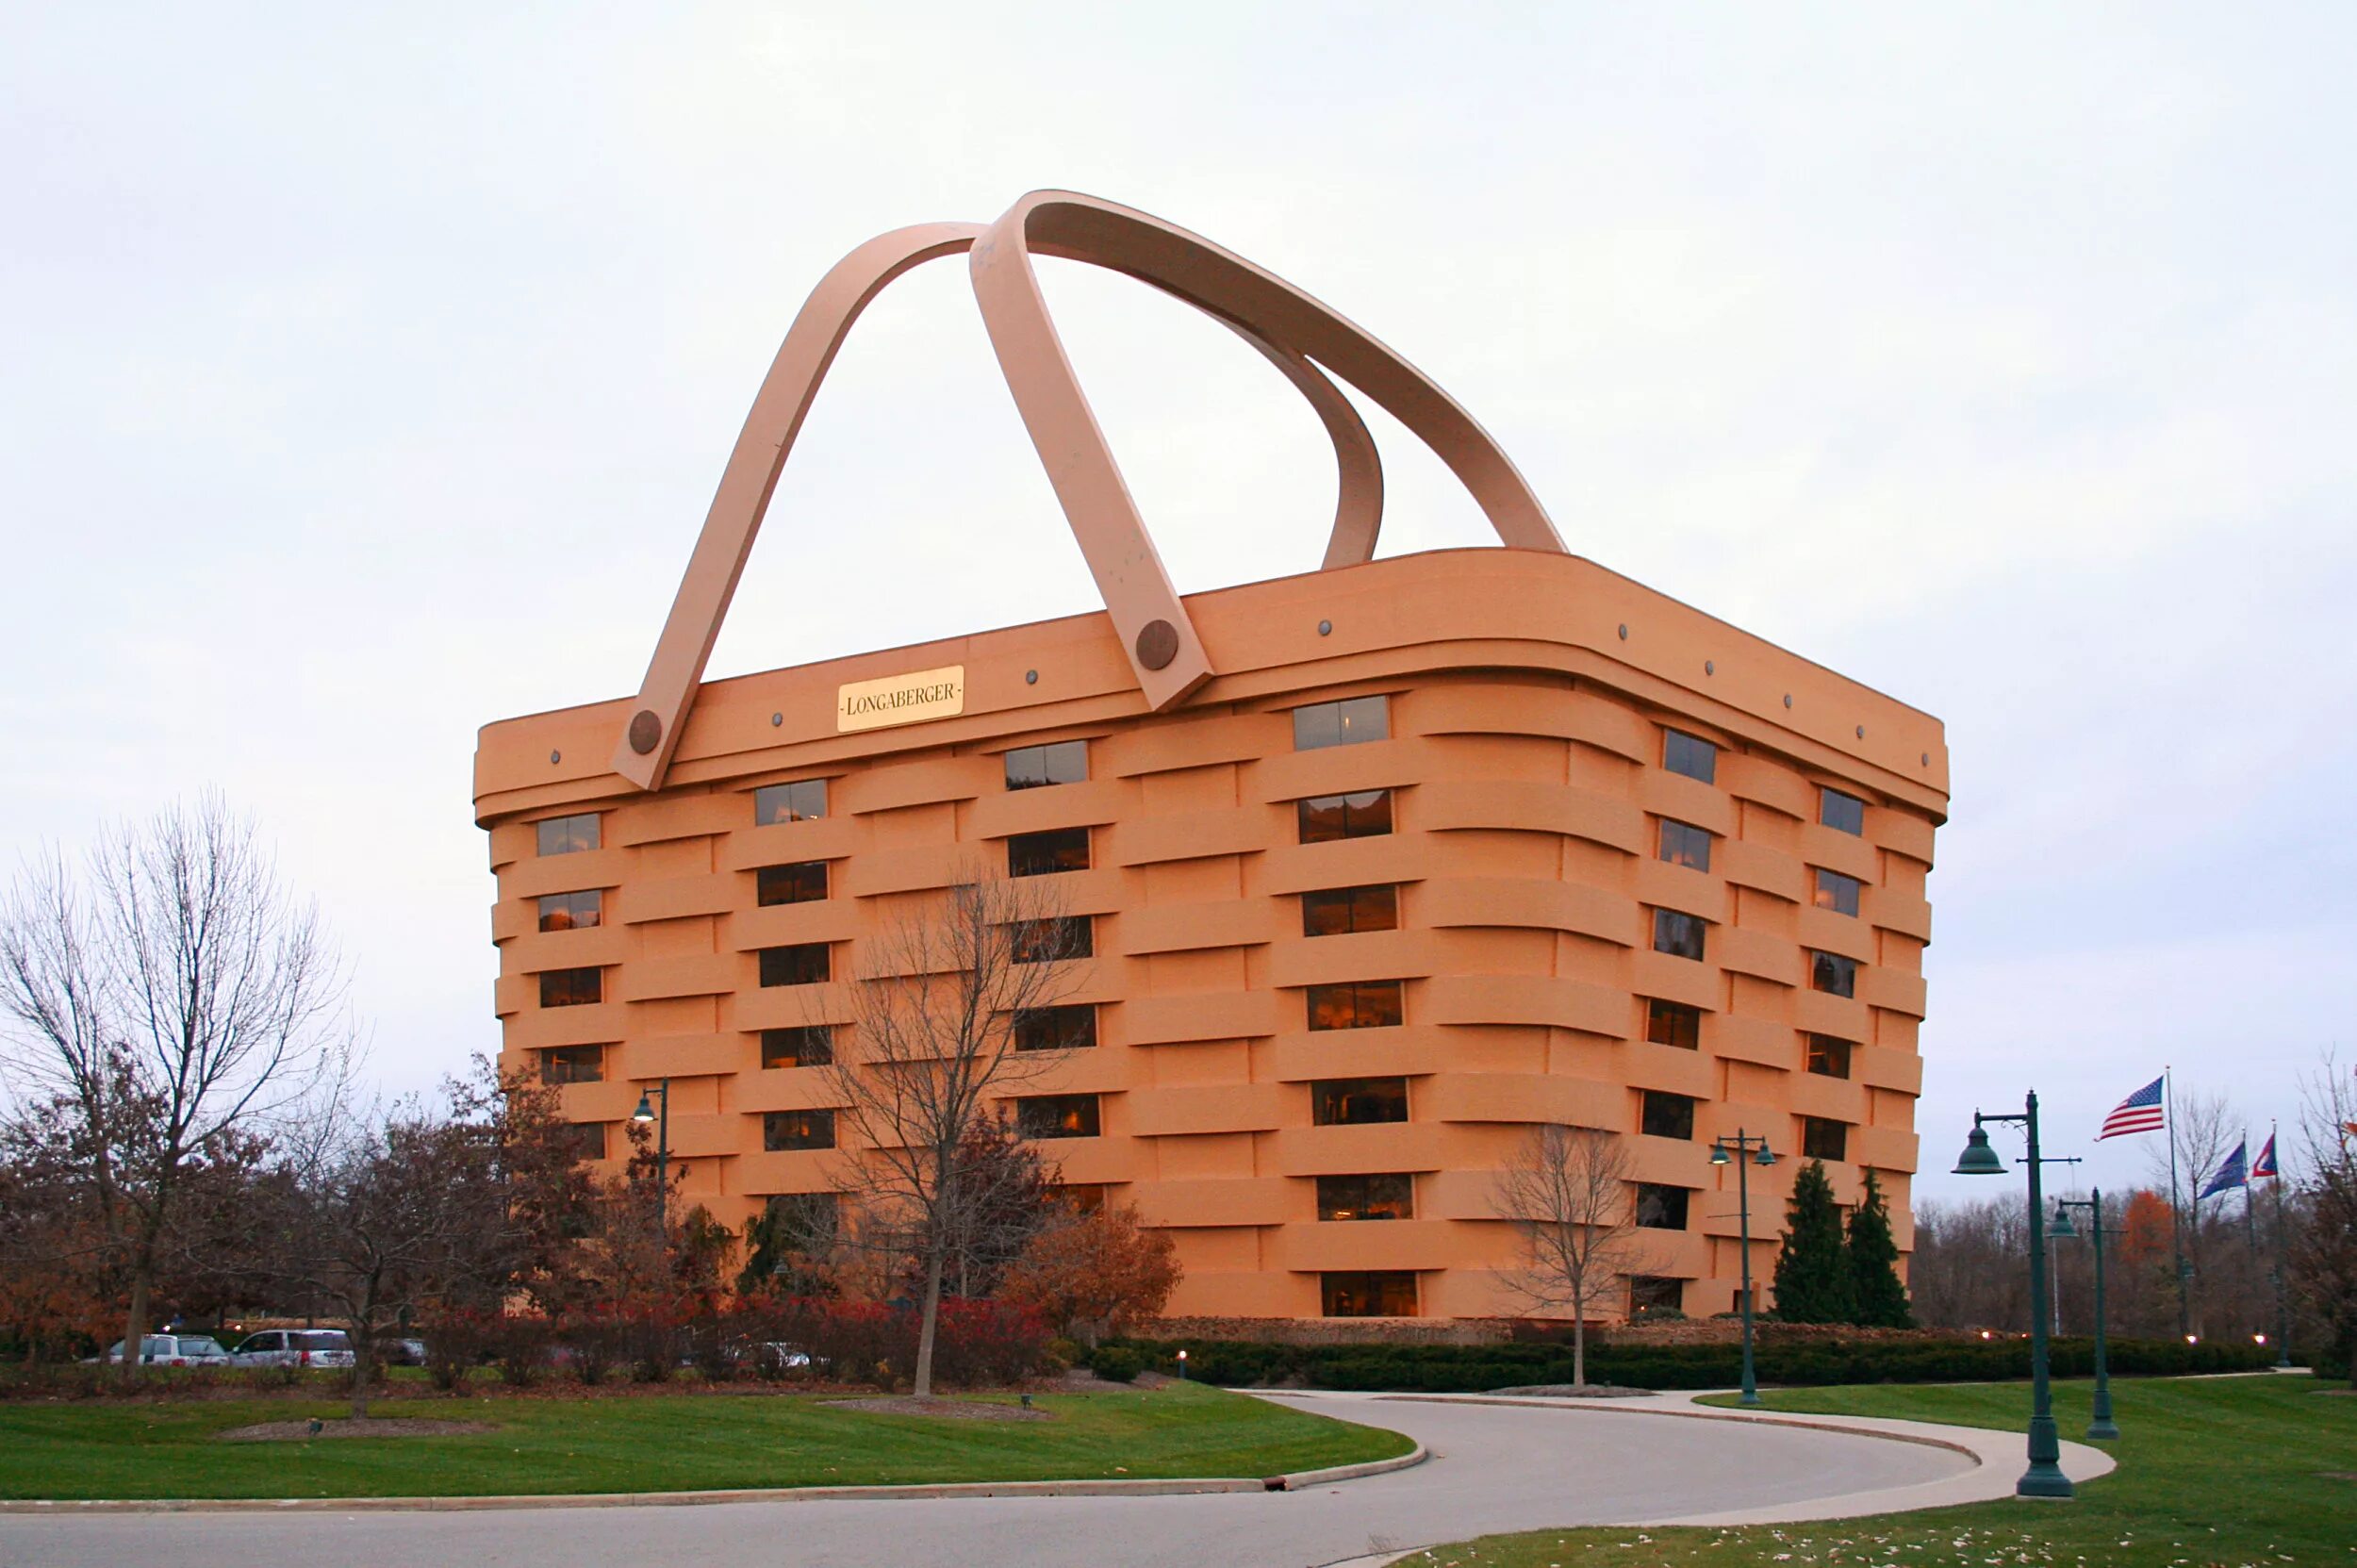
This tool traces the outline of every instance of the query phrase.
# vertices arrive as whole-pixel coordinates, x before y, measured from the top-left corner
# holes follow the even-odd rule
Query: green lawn
[[[2084,1485],[2071,1502],[2004,1501],[1846,1521],[1722,1529],[1576,1529],[1494,1536],[1419,1554],[1409,1562],[1503,1568],[1655,1568],[1658,1565],[1903,1565],[1906,1567],[2059,1565],[2068,1568],[2197,1568],[2215,1564],[2357,1563],[2357,1397],[2302,1376],[2115,1380],[2113,1403],[2123,1438],[2108,1445],[2120,1461],[2113,1475]],[[2026,1384],[1841,1387],[1766,1393],[1774,1409],[1917,1419],[2019,1430],[2027,1419]],[[2077,1439],[2089,1418],[2090,1382],[2056,1384],[2056,1412],[2065,1439]]]
[[[253,1423],[345,1414],[341,1404],[288,1400],[101,1405],[0,1405],[0,1498],[206,1498],[587,1493],[1050,1478],[1252,1477],[1392,1457],[1412,1446],[1401,1436],[1190,1383],[1154,1390],[1039,1396],[1051,1422],[954,1421],[844,1411],[811,1396],[687,1395],[571,1399],[487,1396],[378,1400],[373,1414],[489,1421],[496,1431],[456,1436],[249,1444],[217,1443],[212,1434]]]

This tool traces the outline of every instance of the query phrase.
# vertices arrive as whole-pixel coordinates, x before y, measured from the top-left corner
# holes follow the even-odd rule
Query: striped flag
[[[2224,1159],[2212,1178],[2197,1194],[2196,1202],[2229,1190],[2246,1185],[2247,1141],[2241,1143]]]
[[[2248,1174],[2250,1180],[2280,1179],[2280,1171],[2277,1162],[2275,1134],[2271,1133]]]
[[[2109,1137],[2161,1130],[2165,1125],[2164,1092],[2165,1075],[2131,1095],[2107,1116],[2098,1136],[2099,1141]]]

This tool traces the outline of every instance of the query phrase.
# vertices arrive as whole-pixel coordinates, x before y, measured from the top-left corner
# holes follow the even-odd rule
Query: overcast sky
[[[2349,1039],[2357,557],[2356,9],[2279,7],[609,6],[11,6],[0,19],[0,860],[214,784],[260,818],[342,936],[384,1081],[413,1088],[496,1044],[485,843],[470,817],[472,735],[486,719],[634,691],[738,423],[803,293],[850,244],[903,223],[993,217],[1026,189],[1063,185],[1144,207],[1241,251],[1366,324],[1453,391],[1518,459],[1574,550],[1932,712],[1948,724],[1955,796],[1933,878],[1922,1163],[1944,1173],[1971,1115],[2042,1091],[2052,1147],[2084,1153],[2109,1106],[2174,1062],[2183,1087],[2231,1094],[2262,1132],[2322,1048]],[[733,674],[1098,605],[997,372],[961,265],[935,264],[888,292],[852,336],[788,466],[712,671]],[[1173,572],[1186,591],[1314,567],[1332,508],[1330,458],[1313,417],[1254,354],[1189,310],[1125,280],[1049,263],[1057,319]],[[1403,431],[1372,415],[1391,478],[1384,553],[1489,541],[1477,511]],[[2091,1172],[2120,1184],[2148,1139],[2104,1144]]]

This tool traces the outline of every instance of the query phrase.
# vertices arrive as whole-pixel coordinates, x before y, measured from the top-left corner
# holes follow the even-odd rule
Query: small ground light
[[[2187,1334],[2184,1341],[2189,1345],[2197,1344],[2199,1340],[2199,1336],[2194,1334]]]
[[[1984,1329],[1981,1333],[1981,1338],[1985,1341],[1991,1340],[1994,1336],[1992,1330]]]
[[[1187,1377],[1187,1369],[1188,1352],[1182,1348],[1178,1351],[1176,1357],[1179,1377],[1183,1381]]]
[[[2267,1343],[2267,1336],[2264,1333],[2255,1333],[2253,1336],[2254,1343],[2258,1345],[2263,1345]]]

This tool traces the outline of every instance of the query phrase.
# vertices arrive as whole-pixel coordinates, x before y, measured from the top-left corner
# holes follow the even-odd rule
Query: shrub
[[[1146,1357],[1137,1350],[1119,1346],[1106,1346],[1098,1348],[1090,1358],[1090,1366],[1096,1376],[1110,1381],[1130,1383],[1146,1367]]]

